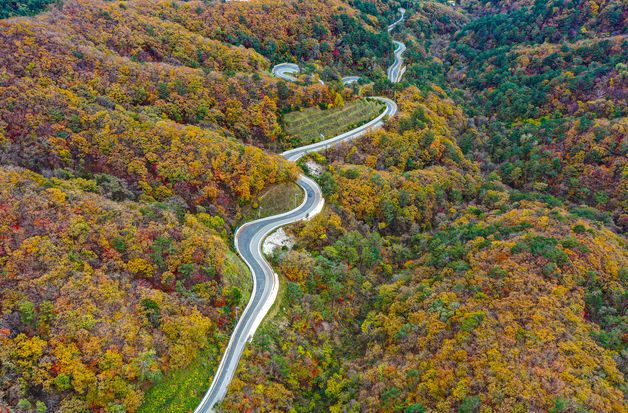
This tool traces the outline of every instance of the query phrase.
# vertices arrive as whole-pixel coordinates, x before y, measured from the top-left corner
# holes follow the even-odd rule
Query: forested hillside
[[[381,57],[389,52],[389,36],[380,30],[361,24],[359,15],[345,3],[335,0],[324,0],[315,2],[276,2],[272,1],[242,2],[227,5],[221,4],[199,11],[191,4],[186,7],[177,8],[167,7],[163,10],[159,10],[160,15],[178,23],[191,30],[197,31],[210,38],[254,49],[275,63],[284,62],[298,62],[314,60],[324,65],[353,66],[363,71],[376,66],[382,67]]]
[[[58,0],[5,0],[0,5],[0,19],[16,16],[31,15],[36,14],[45,9],[48,5],[57,1]]]
[[[579,412],[626,411],[624,396],[626,381],[626,326],[625,303],[628,267],[626,236],[626,53],[626,7],[619,2],[463,2],[405,4],[410,17],[398,37],[407,44],[408,69],[401,85],[374,84],[378,93],[394,93],[401,112],[384,130],[312,157],[326,169],[318,179],[329,205],[322,215],[292,230],[296,246],[275,253],[272,260],[287,280],[280,311],[263,329],[239,371],[221,408],[230,412],[252,410],[424,412]],[[355,6],[388,13],[378,2]]]
[[[435,86],[427,93],[408,86],[398,98],[402,114],[387,131],[374,133],[354,143],[344,145],[314,158],[328,166],[319,179],[331,206],[322,215],[292,230],[298,242],[292,250],[278,251],[272,258],[287,281],[280,314],[260,332],[221,409],[229,412],[294,407],[296,411],[392,411],[409,412],[546,411],[624,411],[625,359],[621,352],[626,348],[624,305],[628,259],[625,237],[612,232],[603,213],[540,194],[519,192],[504,184],[496,172],[484,176],[461,152],[455,137],[478,133],[465,118],[464,111]]]
[[[234,230],[246,216],[260,215],[259,200],[276,184],[292,183],[303,170],[317,179],[326,199],[322,213],[286,229],[295,245],[278,249],[269,257],[282,282],[278,301],[245,352],[219,411],[246,412],[626,412],[628,248],[627,112],[627,6],[619,0],[484,1],[260,0],[226,2],[153,0],[65,0],[58,2],[5,2],[0,8],[0,411],[77,413],[170,412],[192,410],[207,387],[250,292],[251,275],[232,247]],[[396,101],[400,112],[381,129],[291,164],[276,154],[300,141],[286,124],[300,114],[342,112],[344,105],[377,94]],[[385,76],[394,48],[392,37],[406,44],[404,80],[392,85]],[[303,71],[294,84],[271,76],[270,69],[279,62],[299,63]],[[398,7],[406,8],[406,20],[389,34],[385,27],[399,17]],[[344,87],[341,76],[360,75],[360,82]]]
[[[186,366],[201,350],[211,348],[214,355],[221,344],[218,336],[231,324],[230,294],[237,286],[224,284],[225,278],[242,271],[227,246],[223,220],[206,214],[191,215],[176,204],[140,204],[133,202],[118,203],[97,195],[97,182],[79,178],[67,180],[52,179],[18,168],[2,168],[0,172],[0,248],[2,259],[1,298],[3,315],[0,333],[2,372],[0,384],[5,402],[14,400],[22,411],[29,411],[31,405],[39,411],[46,406],[52,411],[79,412],[90,408],[111,411],[135,411],[142,402],[143,385],[159,380],[167,370]]]
[[[316,67],[333,59],[340,49],[339,39],[347,34],[379,43],[379,50],[364,49],[371,57],[387,55],[386,38],[346,3],[259,2],[247,8],[237,3],[66,0],[37,16],[0,20],[0,130],[1,220],[0,247],[1,347],[0,410],[10,407],[16,411],[107,412],[137,411],[151,385],[170,380],[169,374],[182,368],[203,368],[202,381],[162,400],[161,390],[152,393],[152,405],[176,409],[181,399],[192,405],[202,396],[235,321],[236,305],[244,306],[251,282],[245,266],[231,249],[233,232],[244,207],[250,208],[270,186],[296,179],[297,167],[255,145],[272,149],[284,145],[280,119],[283,111],[319,105],[325,107],[354,98],[351,91],[317,84],[292,85],[271,77],[268,71],[274,60],[321,43],[325,54],[304,56]],[[276,54],[232,35],[247,25],[261,39],[273,35],[279,46]],[[346,53],[339,66],[358,68],[364,55]],[[34,14],[43,8],[24,3],[17,14]],[[269,26],[264,18],[271,11],[276,24]],[[236,30],[228,34],[218,30],[220,26]],[[198,364],[199,356],[210,360]]]
[[[420,52],[408,70],[408,81],[426,88],[433,82],[460,96],[460,102],[478,133],[463,136],[460,142],[463,151],[487,170],[497,170],[505,183],[515,188],[554,195],[578,204],[584,203],[606,212],[615,224],[626,230],[626,178],[624,172],[627,152],[626,95],[628,89],[625,7],[616,1],[596,2],[570,1],[496,3],[471,1],[461,3],[462,9],[427,3],[419,8],[408,24],[410,36],[418,42]]]

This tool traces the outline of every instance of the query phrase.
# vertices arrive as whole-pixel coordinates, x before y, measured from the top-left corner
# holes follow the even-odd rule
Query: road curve
[[[295,82],[297,81],[297,78],[291,75],[291,74],[300,72],[300,69],[298,65],[291,63],[282,63],[273,67],[272,71],[273,75],[288,81]]]
[[[375,99],[381,101],[385,104],[385,108],[376,118],[348,132],[336,136],[332,138],[283,152],[282,154],[287,160],[295,162],[307,153],[319,151],[343,141],[354,139],[362,135],[371,130],[382,126],[385,118],[394,116],[397,112],[397,106],[395,102],[388,98],[382,97],[374,97],[370,99]]]
[[[392,83],[398,83],[401,79],[405,71],[405,67],[402,67],[403,63],[403,59],[402,54],[406,50],[406,46],[402,43],[398,41],[394,41],[394,44],[397,46],[394,52],[394,63],[389,67],[387,72],[388,78]]]
[[[246,342],[251,340],[254,333],[274,302],[277,294],[279,283],[278,277],[261,253],[263,240],[272,232],[282,226],[312,217],[322,210],[324,203],[321,188],[311,179],[301,174],[296,183],[303,189],[305,196],[301,205],[289,212],[249,222],[238,228],[235,235],[235,245],[238,252],[249,267],[254,280],[251,298],[236,325],[210,388],[195,411],[197,413],[211,412],[214,405],[225,396],[228,386],[235,372]],[[382,126],[386,117],[394,116],[398,110],[395,102],[385,97],[374,97],[385,103],[385,108],[377,117],[363,125],[350,131],[329,139],[287,151],[282,154],[287,160],[295,162],[308,153],[322,150],[332,145],[359,137],[368,131]]]
[[[256,330],[276,299],[279,285],[278,277],[262,254],[262,245],[265,238],[279,227],[310,218],[320,212],[324,205],[324,199],[320,188],[315,181],[301,174],[296,182],[304,192],[304,199],[300,206],[288,212],[248,222],[237,229],[234,238],[236,250],[247,264],[253,277],[253,290],[249,301],[236,325],[209,389],[194,413],[211,413],[216,403],[223,399],[235,372],[246,343],[251,341]],[[386,118],[393,116],[398,112],[396,102],[384,97],[373,97],[385,103],[385,108],[377,117],[363,125],[350,131],[329,139],[287,151],[281,154],[288,160],[294,162],[308,153],[322,150],[330,146],[359,137],[368,131],[382,126]],[[284,63],[275,66],[272,71],[276,76],[289,81],[297,81],[290,73],[298,73],[300,69],[297,64]],[[398,42],[403,48],[398,47],[395,53],[395,62],[391,68],[397,64],[397,68],[393,71],[389,70],[389,78],[392,82],[391,72],[398,81],[404,72],[399,70],[402,61],[400,56],[406,48]],[[402,17],[393,26],[403,20],[406,11],[402,9]]]
[[[341,79],[341,80],[344,85],[347,85],[358,82],[360,78],[360,76],[346,76]]]
[[[401,13],[401,17],[396,21],[388,26],[387,31],[390,32],[399,24],[404,20],[404,18],[406,10],[404,8],[400,8],[398,9]]]
[[[279,282],[278,277],[263,256],[261,248],[264,239],[272,232],[282,226],[313,216],[322,210],[324,199],[319,186],[311,179],[305,176],[300,176],[297,182],[306,195],[301,205],[293,210],[286,213],[248,222],[237,229],[235,236],[235,245],[238,252],[247,264],[253,277],[253,289],[251,298],[237,323],[210,388],[194,412],[211,412],[215,404],[224,398],[229,384],[237,368],[238,363],[246,343],[251,340],[253,335],[264,317],[274,302],[278,291]]]

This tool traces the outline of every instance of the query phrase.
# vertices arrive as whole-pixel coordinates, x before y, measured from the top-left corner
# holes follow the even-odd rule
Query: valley
[[[218,1],[88,0],[11,0],[0,5],[0,411],[81,413],[186,412],[525,412],[624,412],[627,365],[626,286],[628,282],[626,144],[627,58],[626,5],[615,0],[483,1],[282,0]]]

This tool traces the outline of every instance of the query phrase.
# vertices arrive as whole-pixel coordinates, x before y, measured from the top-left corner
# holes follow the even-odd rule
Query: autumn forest
[[[193,412],[207,390],[254,287],[251,271],[234,247],[234,234],[245,221],[295,206],[302,191],[293,192],[300,173],[314,178],[326,200],[319,214],[282,228],[289,242],[266,254],[280,281],[277,299],[243,353],[224,399],[215,408],[221,412],[482,412],[627,412],[628,336],[628,7],[620,0],[249,0],[10,0],[0,5],[0,412],[122,413]],[[382,127],[289,163],[280,153],[334,131],[332,135],[358,126],[383,108],[372,96],[394,99],[399,113],[384,119]],[[393,84],[386,74],[395,57],[393,39],[405,43],[403,79]],[[294,83],[274,76],[270,69],[284,61],[301,67]],[[404,8],[404,24],[386,30]],[[354,83],[341,81],[347,74],[361,77]]]

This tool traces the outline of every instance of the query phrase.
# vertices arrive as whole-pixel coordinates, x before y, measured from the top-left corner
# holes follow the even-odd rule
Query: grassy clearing
[[[301,204],[304,196],[303,190],[295,183],[289,182],[272,186],[261,195],[258,203],[261,207],[261,211],[257,205],[243,207],[241,223],[256,219],[286,212]]]
[[[227,261],[226,270],[223,274],[223,281],[226,288],[237,287],[242,291],[242,297],[240,303],[241,309],[248,301],[252,291],[253,284],[251,274],[249,268],[243,260],[233,252],[229,252],[227,256]]]
[[[343,107],[329,109],[323,110],[317,107],[305,109],[285,114],[283,120],[285,129],[288,134],[295,138],[293,145],[298,146],[319,141],[323,138],[319,135],[323,134],[325,139],[331,138],[361,125],[371,120],[380,114],[384,108],[384,104],[376,100],[367,100],[363,99],[348,103]]]
[[[217,347],[203,352],[186,368],[170,372],[159,382],[150,388],[145,394],[144,402],[138,410],[138,413],[171,413],[192,412],[196,407],[209,387],[210,381],[218,365],[219,357],[219,351]]]
[[[279,317],[285,314],[284,308],[282,304],[286,291],[286,284],[288,280],[280,273],[278,271],[279,281],[279,287],[276,299],[275,301],[262,321],[258,330],[262,331],[266,328],[272,328],[273,321],[279,319]]]

